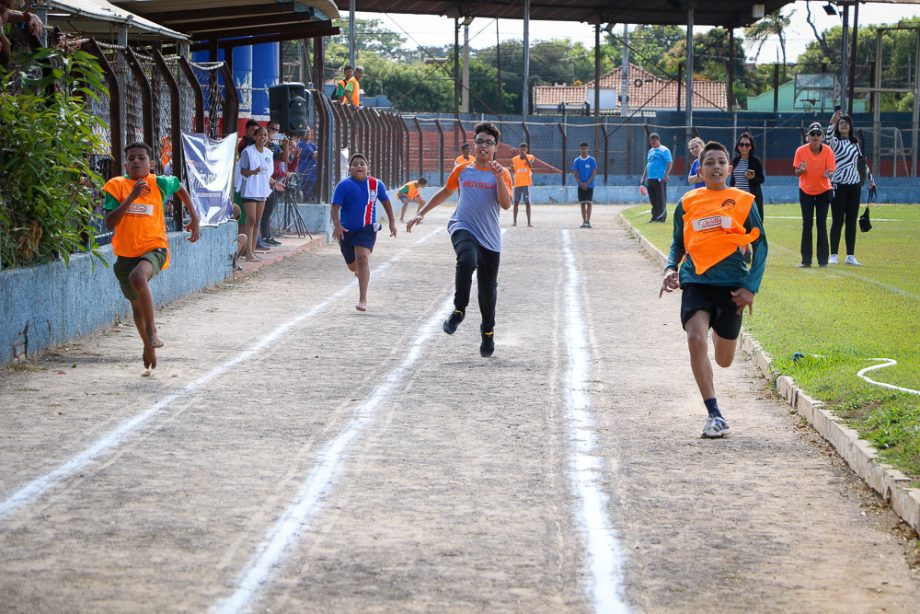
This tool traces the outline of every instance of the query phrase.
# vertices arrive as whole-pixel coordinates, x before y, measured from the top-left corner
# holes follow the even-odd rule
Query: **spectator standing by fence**
[[[346,65],[343,69],[344,78],[338,80],[335,84],[335,88],[333,94],[333,99],[343,105],[346,105],[345,94],[345,89],[349,81],[352,79],[354,70],[352,66]]]
[[[249,240],[249,247],[247,260],[253,261],[261,260],[255,253],[261,219],[264,213],[265,201],[272,191],[274,162],[272,150],[268,146],[268,132],[266,128],[258,127],[255,133],[255,143],[243,150],[240,160],[240,171],[242,178],[241,196],[245,215],[245,232]]]
[[[763,223],[764,218],[763,197],[761,186],[765,179],[763,166],[759,158],[754,154],[755,148],[753,137],[749,132],[743,132],[736,143],[735,148],[735,154],[732,161],[733,170],[730,185],[754,195],[757,209]]]
[[[694,189],[706,186],[700,173],[700,162],[699,157],[705,145],[704,141],[700,137],[695,137],[687,144],[693,160],[688,174],[688,184],[692,185]]]
[[[667,196],[667,185],[673,162],[670,150],[661,143],[659,134],[654,132],[649,135],[649,142],[650,148],[647,155],[647,163],[640,184],[647,185],[648,195],[652,209],[650,221],[664,223],[667,218],[666,200]]]
[[[304,202],[312,202],[314,188],[316,181],[317,157],[318,158],[317,147],[313,139],[314,135],[312,129],[308,128],[304,137],[300,139],[297,145],[298,150],[297,173],[299,177],[301,194]]]
[[[572,173],[576,180],[578,187],[578,200],[580,204],[582,220],[581,228],[591,228],[590,220],[592,211],[593,195],[597,170],[597,163],[594,157],[589,155],[589,146],[587,142],[583,142],[579,145],[580,155],[573,160]]]
[[[518,207],[520,200],[524,200],[528,227],[532,227],[531,218],[531,205],[529,189],[532,184],[533,166],[534,156],[528,153],[528,147],[526,143],[521,143],[519,147],[519,154],[512,158],[514,191],[513,218],[513,225],[517,226]]]
[[[793,162],[794,174],[799,177],[799,196],[802,215],[801,256],[800,268],[811,268],[813,252],[812,226],[817,225],[817,260],[819,266],[824,267],[828,264],[829,254],[828,237],[826,223],[832,190],[830,179],[833,175],[836,167],[835,158],[831,148],[822,143],[823,131],[819,122],[813,122],[809,127],[807,134],[807,143],[796,150]]]
[[[363,74],[363,66],[355,66],[353,75],[348,80],[345,87],[343,97],[343,105],[349,104],[357,108],[361,107],[360,98],[360,86],[359,81]]]
[[[831,206],[832,223],[830,231],[830,251],[829,264],[837,264],[841,231],[845,226],[846,264],[857,266],[860,264],[855,257],[856,228],[860,204],[862,184],[864,180],[869,182],[870,188],[875,186],[874,177],[866,164],[864,178],[860,176],[859,161],[862,154],[858,140],[855,134],[850,116],[844,115],[838,110],[833,114],[826,132],[827,141],[833,152],[835,158],[836,168],[831,180],[834,187],[834,194]]]

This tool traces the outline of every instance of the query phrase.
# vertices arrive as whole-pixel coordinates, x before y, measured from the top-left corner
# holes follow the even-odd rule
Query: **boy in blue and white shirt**
[[[363,312],[367,310],[367,290],[370,276],[369,259],[376,242],[376,234],[380,227],[377,221],[377,200],[384,206],[389,222],[390,237],[396,237],[397,232],[392,208],[383,182],[376,178],[368,175],[368,163],[364,154],[357,153],[351,156],[349,163],[349,177],[339,182],[335,189],[332,200],[331,217],[334,228],[333,237],[339,241],[340,248],[349,270],[359,279],[359,301],[354,308]]]

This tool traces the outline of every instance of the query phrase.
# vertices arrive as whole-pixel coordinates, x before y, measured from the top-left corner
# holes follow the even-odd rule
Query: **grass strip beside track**
[[[913,486],[920,487],[920,396],[883,388],[864,381],[855,375],[864,368],[878,363],[871,358],[897,359],[897,365],[870,372],[873,380],[916,390],[920,389],[920,277],[917,260],[920,237],[920,205],[872,205],[873,229],[868,233],[858,233],[855,254],[863,266],[856,267],[842,264],[845,254],[842,236],[838,265],[798,269],[801,220],[799,204],[767,205],[765,226],[769,247],[769,258],[763,283],[755,301],[753,317],[745,313],[744,326],[773,358],[775,369],[792,376],[808,394],[826,402],[828,407],[879,449],[882,459],[912,477]],[[649,205],[640,205],[626,210],[623,215],[648,239],[667,255],[672,235],[673,206],[668,207],[668,224],[649,224]],[[805,355],[796,361],[793,357],[797,352]]]

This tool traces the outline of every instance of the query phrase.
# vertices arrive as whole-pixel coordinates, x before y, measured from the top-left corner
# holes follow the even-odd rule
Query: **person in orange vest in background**
[[[421,206],[425,205],[425,200],[420,193],[419,188],[426,186],[428,182],[425,177],[421,177],[415,181],[409,181],[399,188],[397,195],[402,204],[400,217],[400,221],[405,222],[404,217],[409,203],[413,202],[417,204],[417,208],[416,215]]]
[[[353,76],[353,66],[347,65],[343,68],[344,78],[335,82],[335,89],[333,95],[333,99],[343,105],[346,105],[345,95],[345,91],[348,81],[350,81]]]
[[[459,156],[455,160],[454,165],[467,164],[473,162],[474,158],[471,154],[471,147],[469,143],[466,143],[461,146],[461,152]]]
[[[354,69],[354,74],[348,80],[344,89],[343,100],[343,104],[350,104],[358,109],[361,106],[360,101],[360,88],[359,81],[363,74],[363,67],[357,65]]]
[[[704,146],[700,159],[700,173],[707,186],[687,192],[677,204],[673,222],[673,239],[659,295],[682,288],[681,321],[687,336],[691,367],[708,414],[701,436],[705,438],[718,438],[730,433],[730,429],[718,406],[708,352],[709,331],[711,327],[716,364],[726,368],[733,363],[745,306],[752,312],[754,297],[761,283],[767,258],[767,243],[754,195],[725,185],[733,173],[728,152],[722,143],[710,142]],[[746,264],[742,250],[749,244],[753,252],[751,264]]]
[[[524,201],[528,227],[532,227],[531,220],[531,205],[529,193],[529,188],[532,184],[533,161],[536,157],[528,153],[528,148],[527,143],[521,143],[519,147],[519,154],[512,159],[513,172],[512,172],[514,188],[513,201],[513,226],[517,226],[518,205],[522,198]]]

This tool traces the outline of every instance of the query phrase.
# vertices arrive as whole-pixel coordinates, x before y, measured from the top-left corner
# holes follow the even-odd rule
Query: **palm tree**
[[[792,16],[795,12],[794,8],[784,15],[779,9],[768,14],[763,18],[751,26],[745,29],[746,38],[757,45],[755,56],[759,55],[760,51],[767,40],[774,35],[778,38],[782,55],[783,77],[784,82],[786,78],[786,30],[790,25]]]

